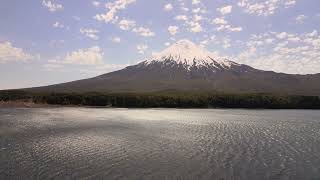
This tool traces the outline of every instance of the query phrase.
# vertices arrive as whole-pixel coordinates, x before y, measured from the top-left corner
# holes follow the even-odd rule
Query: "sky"
[[[123,68],[138,63],[155,53],[160,51],[181,39],[188,39],[221,57],[225,57],[238,63],[246,64],[258,69],[295,74],[307,74],[320,73],[320,1],[316,0],[170,0],[57,0],[0,0],[0,89],[5,89],[40,86],[71,81],[91,77]]]

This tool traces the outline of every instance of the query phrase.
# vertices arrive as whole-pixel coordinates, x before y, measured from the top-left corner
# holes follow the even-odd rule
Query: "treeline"
[[[171,108],[256,108],[279,109],[320,109],[320,98],[317,96],[300,96],[284,95],[262,94],[232,94],[212,92],[177,92],[173,91],[167,92],[131,93],[41,93],[43,94],[36,93],[32,93],[21,91],[0,91],[0,101],[31,100],[36,103],[42,103],[56,105],[67,105],[90,106],[118,107],[139,108],[154,108],[158,107]]]

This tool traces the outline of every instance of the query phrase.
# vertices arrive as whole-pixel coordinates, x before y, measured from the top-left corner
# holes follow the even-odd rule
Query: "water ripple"
[[[320,178],[320,111],[290,110],[238,110],[154,109],[104,109],[62,108],[48,109],[0,109],[0,166],[0,179],[166,179],[311,179]]]

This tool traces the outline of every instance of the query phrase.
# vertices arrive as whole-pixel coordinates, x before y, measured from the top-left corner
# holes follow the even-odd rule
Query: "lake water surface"
[[[320,179],[320,111],[304,110],[253,110],[167,109],[101,109],[79,108],[42,108],[38,109],[0,109],[0,179],[150,179],[295,179],[299,180],[310,179]]]

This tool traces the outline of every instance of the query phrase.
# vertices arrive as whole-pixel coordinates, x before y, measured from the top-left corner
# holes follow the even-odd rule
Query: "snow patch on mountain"
[[[158,53],[155,53],[149,58],[145,61],[144,62],[145,65],[149,65],[153,63],[162,62],[174,61],[177,64],[181,64],[185,66],[189,71],[190,67],[195,66],[200,67],[198,66],[207,67],[213,67],[217,69],[230,69],[232,65],[238,65],[238,64],[228,60],[224,58],[217,57],[216,58],[214,54],[186,39],[184,39],[175,43],[169,47]]]

